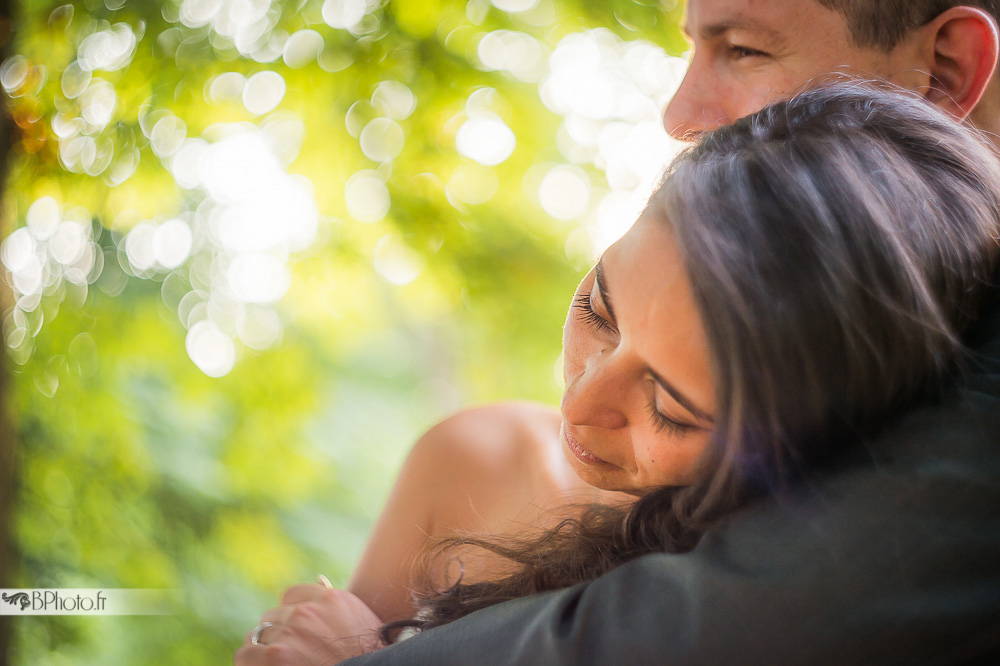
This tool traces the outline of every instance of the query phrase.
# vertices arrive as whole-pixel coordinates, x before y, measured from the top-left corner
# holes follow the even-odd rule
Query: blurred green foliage
[[[343,585],[402,459],[421,431],[461,405],[514,397],[556,403],[561,320],[588,258],[566,244],[579,223],[547,216],[523,178],[536,164],[566,162],[556,143],[562,118],[541,103],[538,83],[482,66],[475,45],[490,31],[515,30],[532,36],[550,52],[565,35],[603,25],[622,40],[647,39],[675,54],[682,52],[677,3],[651,0],[541,0],[531,12],[505,12],[483,0],[369,0],[353,29],[330,27],[322,1],[83,0],[67,4],[30,0],[17,7],[13,50],[21,59],[1,71],[15,131],[2,207],[3,237],[24,226],[31,205],[45,195],[81,215],[104,266],[93,281],[49,280],[36,300],[5,311],[4,332],[17,415],[18,456],[14,535],[19,563],[12,582],[21,587],[172,588],[178,592],[177,613],[160,617],[18,617],[11,652],[13,664],[227,663],[244,635],[287,585],[325,575]],[[189,357],[179,294],[201,288],[196,264],[211,253],[196,241],[189,260],[175,270],[138,270],[128,265],[125,236],[141,220],[163,220],[198,210],[205,192],[177,186],[165,156],[156,154],[144,120],[162,110],[184,121],[187,137],[198,137],[220,123],[264,124],[291,112],[302,122],[302,145],[287,170],[310,180],[319,214],[315,238],[307,249],[287,254],[290,285],[273,308],[282,323],[280,340],[260,349],[237,342],[235,365],[220,377],[208,377]],[[67,74],[85,37],[124,23],[138,39],[125,65],[93,71],[117,93],[108,121],[83,130],[97,152],[73,163],[61,152],[57,118],[85,115],[85,95],[67,96]],[[379,163],[365,154],[347,116],[384,81],[401,82],[417,98],[414,113],[398,120],[406,141],[397,157]],[[456,151],[456,133],[475,91],[516,136],[516,150],[496,167],[478,164]],[[266,70],[279,73],[287,88],[276,110],[254,114],[241,97],[213,98],[210,84],[225,71],[249,77]],[[181,19],[186,10],[265,10],[267,33],[247,50],[210,27]],[[345,199],[345,183],[360,170],[377,170],[392,198],[390,213],[371,224],[354,220]],[[421,269],[417,278],[396,285],[372,265],[387,236]],[[449,197],[448,181],[459,166],[496,190],[480,205]],[[260,47],[307,29],[318,32],[323,45],[306,59]],[[107,167],[97,168],[103,145],[114,152]],[[593,164],[584,164],[595,184],[604,176]]]

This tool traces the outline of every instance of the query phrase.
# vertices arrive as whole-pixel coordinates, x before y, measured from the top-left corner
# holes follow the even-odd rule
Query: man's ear
[[[991,15],[981,9],[961,5],[945,11],[921,30],[928,39],[924,42],[933,52],[929,54],[931,86],[925,95],[929,100],[960,120],[964,120],[980,101],[997,67],[1000,42],[997,24]]]

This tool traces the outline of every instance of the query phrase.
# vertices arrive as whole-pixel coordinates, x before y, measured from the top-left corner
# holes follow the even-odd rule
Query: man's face
[[[885,78],[906,86],[906,48],[900,47],[889,53],[853,45],[846,19],[838,12],[825,8],[816,0],[688,0],[685,30],[694,50],[688,73],[676,95],[664,111],[664,126],[675,138],[693,138],[697,133],[727,124],[797,92],[816,79],[842,73],[869,78]]]

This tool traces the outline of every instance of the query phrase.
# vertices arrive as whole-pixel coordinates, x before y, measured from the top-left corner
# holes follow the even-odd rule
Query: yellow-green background
[[[115,248],[111,225],[129,207],[150,218],[187,201],[137,130],[139,106],[146,100],[185,119],[191,137],[215,122],[261,121],[237,104],[206,104],[204,84],[221,71],[279,71],[288,85],[281,109],[294,109],[307,128],[303,150],[288,170],[312,181],[322,221],[319,241],[292,261],[292,286],[277,307],[285,324],[282,344],[261,353],[243,348],[232,372],[217,380],[203,375],[185,354],[185,329],[161,297],[162,279],[125,278],[125,289],[115,297],[92,285],[81,305],[57,288],[46,294],[38,311],[44,316],[29,355],[7,356],[2,366],[16,438],[5,432],[4,450],[16,452],[10,526],[15,561],[3,573],[5,587],[66,588],[170,588],[178,590],[177,614],[159,617],[17,617],[6,651],[12,664],[226,664],[245,633],[287,585],[323,574],[343,585],[407,449],[423,430],[457,406],[513,398],[558,402],[556,371],[562,318],[585,264],[567,257],[566,240],[577,224],[550,218],[524,190],[522,177],[536,162],[565,162],[555,145],[560,118],[540,103],[537,84],[476,67],[470,46],[481,33],[504,28],[527,32],[551,48],[568,33],[603,26],[626,40],[644,38],[675,54],[685,50],[678,32],[679,6],[652,0],[552,0],[553,19],[533,26],[482,1],[474,24],[462,0],[391,0],[375,6],[382,28],[365,40],[322,24],[318,0],[271,2],[283,31],[312,27],[351,65],[333,74],[313,64],[295,70],[280,61],[264,64],[213,48],[205,33],[165,19],[180,0],[75,1],[70,21],[62,2],[14,2],[5,55],[20,54],[46,73],[30,91],[3,96],[11,119],[0,232],[5,236],[24,224],[29,204],[44,195],[90,210],[105,248]],[[134,130],[143,159],[135,175],[118,186],[61,168],[50,123],[61,100],[60,73],[73,60],[79,37],[99,21],[144,24],[144,35],[128,68],[104,74],[121,96],[113,125]],[[408,139],[387,181],[394,206],[385,220],[371,225],[353,221],[344,206],[344,181],[358,169],[376,168],[344,127],[348,107],[387,78],[407,84],[419,100],[415,113],[403,123]],[[455,151],[452,118],[475,89],[492,86],[503,99],[504,119],[517,136],[517,149],[495,171],[500,187],[488,204],[454,207],[442,184],[463,159]],[[374,244],[391,230],[424,260],[421,275],[403,287],[388,283],[371,267]],[[181,58],[158,47],[157,36],[170,28],[189,46]],[[12,306],[10,287],[4,285],[4,315]]]

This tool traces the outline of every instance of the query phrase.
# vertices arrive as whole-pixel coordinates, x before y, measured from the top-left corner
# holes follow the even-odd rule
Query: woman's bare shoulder
[[[503,522],[518,519],[528,506],[546,503],[565,488],[567,467],[560,450],[559,437],[560,415],[555,409],[528,402],[504,402],[466,409],[446,419],[427,432],[415,446],[408,463],[429,468],[425,477],[433,477],[449,489],[441,495],[443,502],[433,513],[436,526],[452,530],[494,530]]]
[[[430,429],[417,445],[428,443],[434,448],[451,452],[473,454],[473,462],[486,463],[500,462],[511,456],[535,455],[540,447],[548,446],[558,441],[560,418],[558,411],[538,403],[524,402],[502,402],[467,408],[445,419]]]

